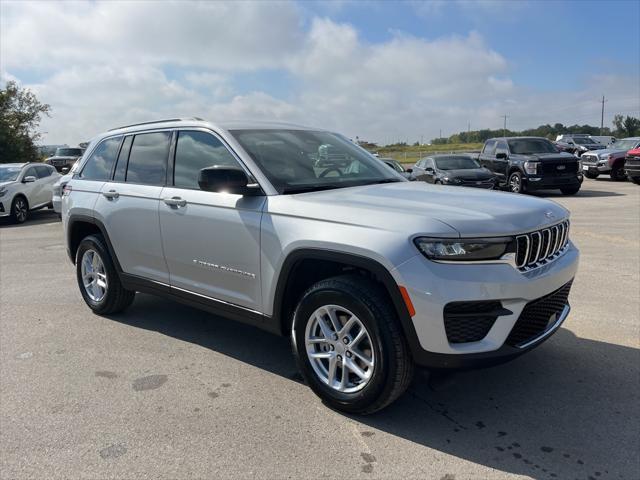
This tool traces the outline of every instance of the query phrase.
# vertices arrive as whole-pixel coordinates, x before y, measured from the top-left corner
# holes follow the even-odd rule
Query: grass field
[[[419,159],[429,154],[444,153],[473,152],[479,152],[482,147],[483,143],[472,143],[469,144],[426,145],[400,147],[396,146],[383,147],[369,150],[373,153],[377,153],[381,157],[390,157],[402,163],[411,164],[415,163]]]

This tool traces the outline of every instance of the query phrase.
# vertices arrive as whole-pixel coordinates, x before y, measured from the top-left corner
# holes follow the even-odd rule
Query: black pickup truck
[[[560,152],[551,141],[540,137],[509,137],[507,138],[493,138],[486,141],[478,159],[482,166],[493,172],[497,177],[500,186],[514,193],[520,193],[536,190],[559,189],[565,195],[572,195],[578,192],[584,179],[579,167],[579,160],[572,154]]]

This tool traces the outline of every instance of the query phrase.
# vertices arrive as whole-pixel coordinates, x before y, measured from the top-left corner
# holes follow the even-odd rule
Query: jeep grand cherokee
[[[62,210],[69,254],[76,267],[78,284],[85,303],[98,315],[116,314],[130,306],[137,291],[161,295],[291,338],[298,365],[309,386],[328,404],[348,412],[371,413],[391,403],[408,387],[415,365],[436,369],[469,368],[504,362],[536,347],[558,329],[569,313],[568,296],[580,256],[569,238],[569,211],[551,201],[508,193],[410,182],[343,136],[328,131],[285,124],[251,122],[219,124],[190,119],[147,123],[115,129],[97,136],[64,191]],[[328,150],[342,162],[325,162]]]

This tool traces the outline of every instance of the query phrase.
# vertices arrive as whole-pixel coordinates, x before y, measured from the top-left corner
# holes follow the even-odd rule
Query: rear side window
[[[233,166],[238,166],[238,162],[220,140],[209,133],[197,131],[180,131],[177,142],[175,158],[174,181],[174,186],[182,188],[199,189],[198,180],[199,173],[201,169],[216,165]]]
[[[495,152],[496,145],[496,141],[495,140],[491,140],[486,142],[483,150],[483,154],[486,155],[493,155]]]
[[[112,168],[115,162],[122,137],[120,136],[106,139],[99,144],[88,159],[79,177],[87,180],[105,181],[110,179]]]
[[[133,136],[127,136],[124,141],[117,160],[116,167],[114,175],[114,181],[124,182],[125,181],[127,165],[130,150],[133,139]]]
[[[34,167],[36,170],[39,179],[40,178],[44,178],[48,177],[52,174],[54,169],[51,168],[43,165],[39,165]]]
[[[506,141],[500,141],[497,143],[496,150],[496,154],[499,153],[508,153]]]
[[[126,178],[126,183],[134,183],[152,185],[164,185],[166,178],[166,164],[168,156],[170,141],[170,132],[154,132],[156,133],[139,134],[134,137],[129,156]]]

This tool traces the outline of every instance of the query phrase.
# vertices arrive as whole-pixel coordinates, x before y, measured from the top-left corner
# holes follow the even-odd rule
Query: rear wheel
[[[326,403],[336,409],[351,413],[369,414],[384,408],[396,399],[406,390],[413,376],[413,364],[395,312],[386,293],[380,285],[360,276],[346,275],[321,281],[312,286],[302,297],[294,314],[292,336],[294,353],[301,373],[313,391]]]
[[[20,195],[15,197],[12,203],[11,210],[11,217],[14,222],[19,224],[24,223],[27,219],[29,214],[29,210],[28,203],[25,197]]]
[[[109,314],[121,312],[131,305],[135,297],[135,292],[127,290],[123,288],[110,255],[106,247],[102,235],[95,234],[84,238],[78,248],[76,255],[76,267],[78,284],[84,300],[94,313],[101,314]]]
[[[626,175],[623,168],[619,166],[614,166],[611,171],[610,174],[610,178],[615,181],[622,181],[626,180]]]

